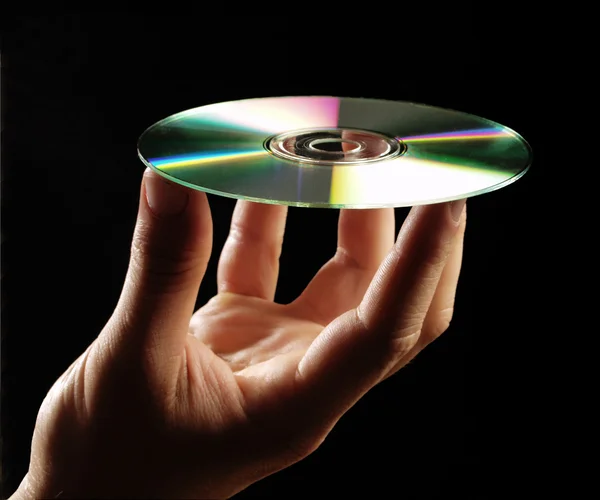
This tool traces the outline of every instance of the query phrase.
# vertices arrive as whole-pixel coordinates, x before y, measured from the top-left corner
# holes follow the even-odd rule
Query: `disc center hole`
[[[331,153],[351,153],[359,151],[362,147],[362,146],[359,142],[342,138],[324,138],[320,139],[313,139],[308,145],[309,148],[320,152]]]

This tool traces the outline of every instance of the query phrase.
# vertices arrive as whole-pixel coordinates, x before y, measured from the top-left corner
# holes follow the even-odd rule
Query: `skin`
[[[395,242],[393,209],[341,210],[337,250],[294,303],[282,305],[274,302],[287,207],[238,201],[229,236],[221,255],[218,272],[218,294],[194,314],[194,304],[212,249],[212,222],[206,194],[171,184],[147,170],[144,176],[129,269],[118,305],[99,336],[56,382],[41,405],[34,433],[29,471],[13,498],[227,498],[259,480],[306,457],[320,445],[339,419],[372,387],[399,370],[449,327],[461,262],[466,215],[463,201],[412,208]],[[156,195],[172,204],[161,212]]]

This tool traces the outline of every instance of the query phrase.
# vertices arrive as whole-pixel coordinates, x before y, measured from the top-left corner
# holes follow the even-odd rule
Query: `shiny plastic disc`
[[[497,123],[465,113],[413,103],[355,98],[323,97],[276,97],[235,101],[209,105],[178,113],[151,126],[140,137],[137,150],[143,162],[166,178],[189,187],[220,195],[259,202],[297,206],[350,208],[399,207],[434,203],[469,197],[501,188],[521,177],[531,163],[531,149],[525,140],[514,131]]]

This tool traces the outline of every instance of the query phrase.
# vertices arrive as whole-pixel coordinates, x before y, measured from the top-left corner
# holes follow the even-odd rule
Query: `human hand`
[[[287,305],[273,303],[287,207],[241,202],[237,203],[230,234],[221,256],[218,273],[218,294],[193,315],[196,297],[212,248],[212,223],[206,194],[169,183],[150,171],[145,172],[129,270],[117,307],[101,334],[55,383],[41,406],[34,433],[29,471],[13,498],[218,498],[231,496],[256,481],[306,457],[320,445],[340,417],[372,387],[401,368],[449,326],[460,267],[465,219],[464,201],[413,208],[394,245],[394,209],[341,211],[336,255],[322,268],[298,299]]]

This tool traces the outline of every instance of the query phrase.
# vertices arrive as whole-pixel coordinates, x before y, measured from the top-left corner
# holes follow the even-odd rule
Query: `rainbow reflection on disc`
[[[313,207],[352,208],[397,207],[436,203],[474,196],[498,189],[512,183],[525,173],[531,163],[531,149],[525,140],[513,130],[488,120],[465,113],[413,103],[369,99],[330,97],[275,97],[226,102],[204,106],[179,113],[160,121],[146,130],[139,139],[138,152],[143,162],[163,176],[182,185],[219,195],[265,203]]]

